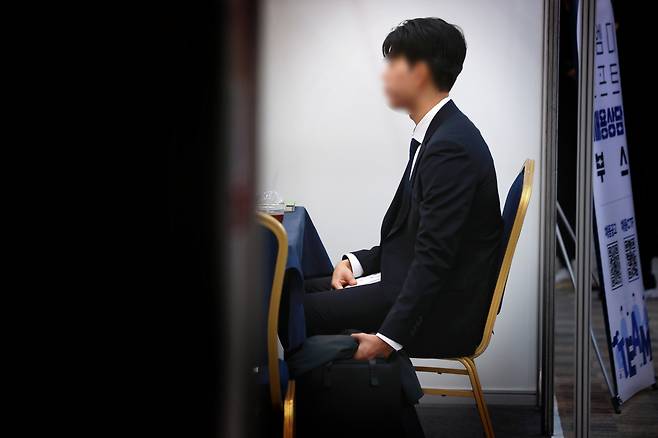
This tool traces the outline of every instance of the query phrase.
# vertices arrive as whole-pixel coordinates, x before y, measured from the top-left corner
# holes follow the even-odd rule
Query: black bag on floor
[[[297,377],[297,397],[296,408],[297,434],[298,438],[330,436],[334,437],[365,436],[404,436],[401,418],[404,406],[400,377],[399,361],[395,360],[378,359],[369,361],[358,361],[349,359],[333,361],[303,374]]]

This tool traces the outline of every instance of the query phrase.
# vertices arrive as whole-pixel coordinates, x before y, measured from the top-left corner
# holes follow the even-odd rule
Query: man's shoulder
[[[461,113],[455,115],[440,125],[432,134],[426,143],[429,150],[449,146],[458,146],[467,149],[488,149],[488,146],[482,136],[480,131],[470,119]]]
[[[428,139],[426,143],[428,153],[437,152],[442,150],[453,149],[466,152],[470,157],[478,162],[484,162],[491,163],[492,159],[489,147],[478,128],[465,114],[455,107],[450,116],[441,121],[437,128]]]
[[[428,145],[431,142],[452,142],[460,144],[466,142],[471,142],[474,140],[482,140],[481,133],[474,123],[455,105],[449,116],[442,120],[428,141]]]

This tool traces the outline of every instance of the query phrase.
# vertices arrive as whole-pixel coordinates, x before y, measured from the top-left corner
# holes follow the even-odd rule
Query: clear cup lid
[[[257,201],[257,206],[259,210],[268,213],[280,213],[284,212],[285,208],[285,204],[281,196],[275,191],[271,190],[269,191],[265,191]]]

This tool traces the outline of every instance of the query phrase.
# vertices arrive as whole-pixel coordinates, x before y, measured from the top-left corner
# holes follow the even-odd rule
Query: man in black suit
[[[480,341],[499,266],[502,225],[494,164],[488,147],[478,130],[449,97],[449,92],[461,70],[466,52],[466,44],[461,29],[438,18],[419,18],[403,22],[386,37],[382,48],[387,64],[383,77],[387,97],[391,107],[405,109],[416,125],[412,135],[408,162],[398,188],[381,226],[381,240],[378,246],[346,254],[336,267],[331,278],[309,280],[304,302],[308,334],[327,334],[349,329],[364,330],[354,335],[360,343],[355,359],[367,359],[384,356],[403,348],[413,357],[453,357],[472,353]],[[357,278],[380,273],[380,281],[357,286]]]

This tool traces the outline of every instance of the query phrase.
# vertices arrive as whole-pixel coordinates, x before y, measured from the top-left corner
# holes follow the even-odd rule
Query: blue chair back
[[[513,227],[518,213],[524,187],[524,183],[527,164],[525,164],[514,180],[508,192],[505,202],[502,214],[503,226],[503,231],[500,248],[500,264],[502,265],[505,254],[509,245]],[[502,307],[502,296],[498,311],[499,314]],[[507,276],[504,280],[506,285]],[[503,297],[504,295],[504,288],[503,290]]]
[[[523,189],[524,171],[525,168],[518,174],[508,192],[504,206],[502,215],[503,225],[503,232],[501,244],[501,252],[500,257],[502,262],[505,251],[509,243],[511,232],[518,209]]]
[[[526,159],[522,169],[515,179],[507,195],[502,214],[503,228],[500,246],[500,263],[495,287],[484,330],[482,339],[471,358],[476,358],[484,352],[489,344],[497,316],[502,307],[502,301],[514,254],[524,221],[532,191],[534,171],[534,160]]]
[[[261,226],[259,231],[260,233],[261,263],[261,273],[258,291],[259,291],[262,320],[259,324],[259,339],[264,341],[260,343],[258,350],[258,359],[260,364],[267,364],[268,358],[267,342],[268,338],[268,331],[267,320],[270,305],[272,288],[278,248],[278,242],[271,230]]]
[[[288,383],[288,375],[286,363],[278,358],[278,323],[283,281],[288,251],[287,235],[282,225],[272,217],[259,212],[258,217],[261,228],[262,247],[261,282],[260,286],[261,296],[262,315],[266,316],[266,321],[256,321],[261,329],[261,339],[266,341],[260,343],[259,353],[258,374],[259,382],[269,386],[271,400],[274,407],[278,409],[283,409],[282,396],[286,391]]]

